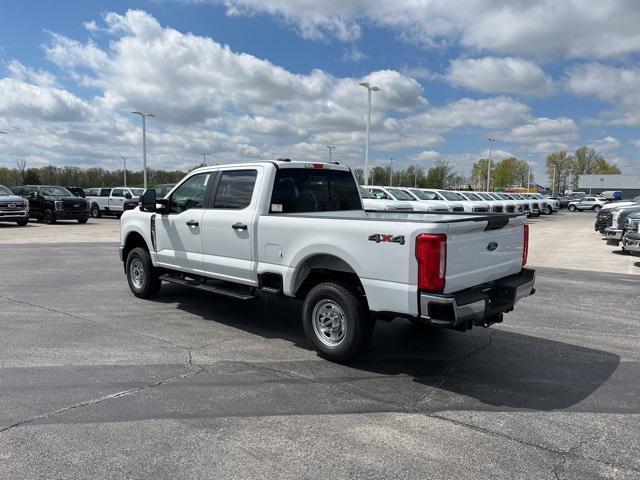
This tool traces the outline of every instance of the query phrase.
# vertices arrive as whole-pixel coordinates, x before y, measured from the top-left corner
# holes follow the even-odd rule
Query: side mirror
[[[154,189],[147,189],[144,193],[141,199],[141,210],[148,212],[156,212],[156,193]]]

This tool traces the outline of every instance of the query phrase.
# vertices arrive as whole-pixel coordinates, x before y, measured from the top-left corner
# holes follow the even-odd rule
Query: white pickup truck
[[[114,215],[118,216],[122,214],[125,209],[124,205],[126,201],[139,198],[144,193],[144,189],[138,188],[118,187],[116,188],[93,188],[85,189],[86,199],[90,206],[91,215],[95,218],[99,218],[103,215]]]
[[[303,300],[302,321],[307,338],[321,356],[337,362],[349,362],[368,345],[375,321],[404,317],[425,325],[463,330],[502,321],[503,313],[509,312],[520,299],[534,293],[535,271],[525,268],[528,249],[528,228],[522,215],[406,212],[368,212],[363,209],[354,175],[347,167],[333,164],[278,161],[204,167],[191,172],[163,199],[156,198],[155,190],[146,190],[139,207],[122,214],[120,255],[130,289],[137,297],[150,298],[158,294],[162,282],[170,282],[242,300],[252,300],[259,291]]]

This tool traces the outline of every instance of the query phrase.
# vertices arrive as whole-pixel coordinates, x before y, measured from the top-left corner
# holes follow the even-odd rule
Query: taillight
[[[524,242],[523,249],[522,266],[525,266],[527,264],[529,245],[529,226],[528,224],[524,224]]]
[[[319,169],[323,169],[325,166],[325,164],[321,163],[308,163],[304,166],[307,168]]]
[[[420,234],[416,240],[416,257],[418,261],[418,284],[419,290],[437,293],[442,292],[445,286],[446,264],[447,236],[443,234]]]

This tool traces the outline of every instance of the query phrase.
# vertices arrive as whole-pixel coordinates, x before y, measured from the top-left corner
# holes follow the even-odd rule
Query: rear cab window
[[[281,168],[276,173],[271,199],[269,212],[274,214],[283,213],[299,213],[362,210],[362,205],[356,182],[351,172],[346,170],[295,168]]]

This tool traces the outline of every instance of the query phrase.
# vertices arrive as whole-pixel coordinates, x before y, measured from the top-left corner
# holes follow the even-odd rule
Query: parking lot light
[[[370,134],[371,112],[371,102],[372,92],[380,90],[379,87],[371,85],[369,82],[363,82],[359,84],[359,85],[367,89],[368,93],[368,113],[366,131],[365,157],[365,161],[364,176],[365,186],[368,185],[368,168],[369,146]]]
[[[486,192],[490,191],[490,183],[491,165],[492,143],[495,142],[495,138],[491,137],[486,138],[489,142],[489,159],[488,164],[487,179]]]
[[[147,189],[147,168],[146,145],[146,117],[155,117],[155,115],[150,113],[145,113],[138,111],[133,111],[132,114],[139,115],[142,119],[142,126],[143,148],[143,183],[144,189]]]

